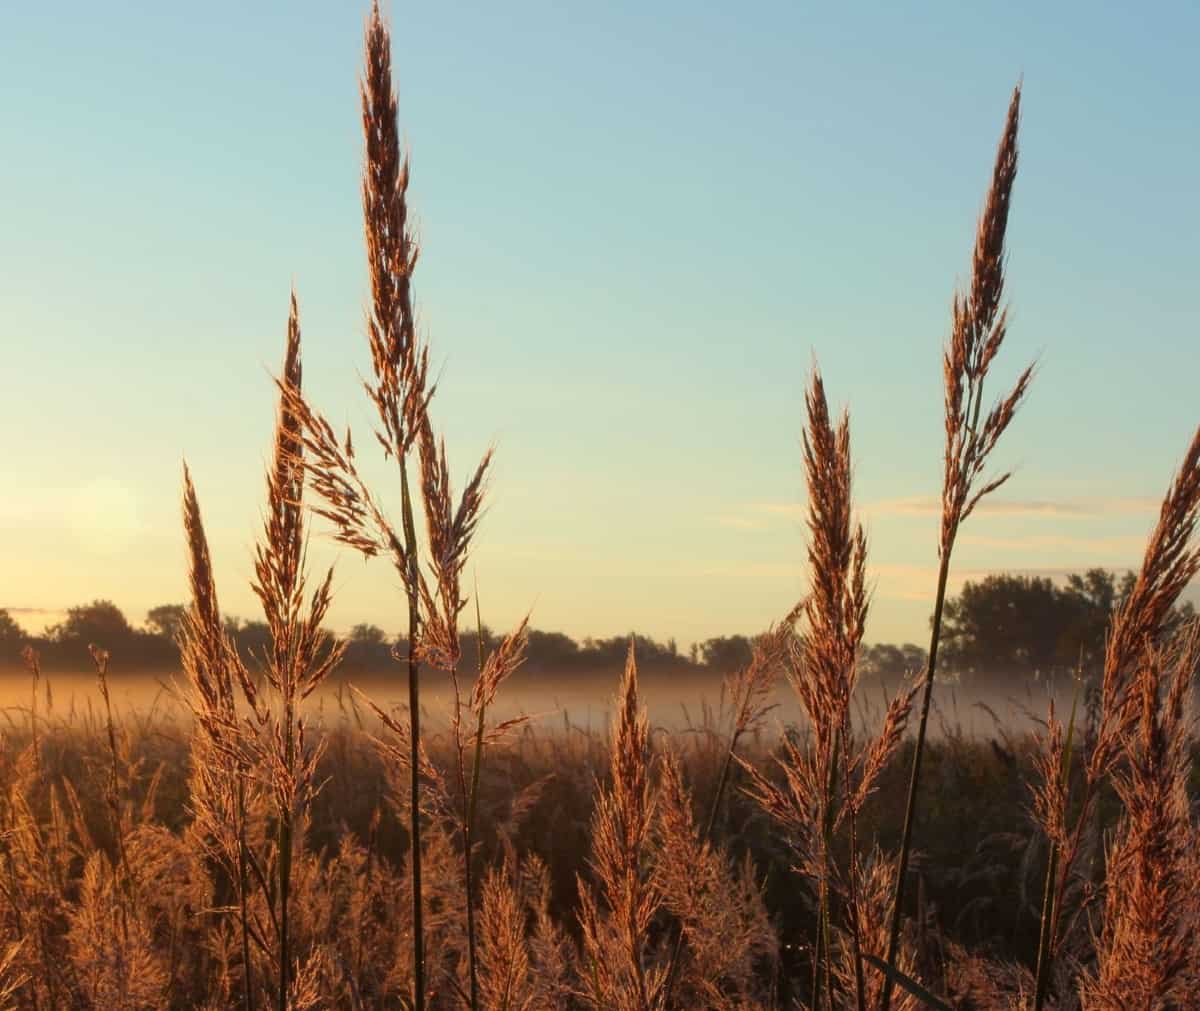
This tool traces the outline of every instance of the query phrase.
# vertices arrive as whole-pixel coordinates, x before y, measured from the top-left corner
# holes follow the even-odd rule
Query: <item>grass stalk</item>
[[[278,832],[279,941],[278,974],[279,982],[278,1011],[287,1011],[290,970],[290,922],[289,918],[293,839],[292,812],[284,805],[280,805]],[[290,770],[294,762],[294,752],[292,736],[294,715],[285,701],[285,760]]]
[[[243,964],[243,1005],[246,1011],[254,1011],[255,1005],[252,963],[250,957],[250,946],[248,896],[249,882],[248,857],[248,845],[246,835],[246,811],[245,778],[239,771],[237,790],[239,926],[241,951]]]
[[[1039,932],[1039,940],[1036,970],[1034,1011],[1042,1011],[1047,995],[1053,955],[1052,943],[1055,936],[1058,909],[1055,900],[1055,888],[1059,866],[1059,846],[1056,840],[1050,840],[1047,870],[1045,878]],[[1077,681],[1059,773],[1061,795],[1065,797],[1069,784],[1074,732],[1079,695],[1079,681]]]
[[[949,570],[950,554],[949,550],[943,552],[940,564],[927,666],[923,681],[921,706],[918,730],[909,782],[893,898],[885,962],[894,967],[898,949],[901,923],[903,912],[904,886],[910,855],[923,752],[926,738],[941,626],[944,610]],[[885,985],[882,1006],[883,1011],[890,1006],[892,976]]]
[[[711,842],[716,823],[735,759],[737,744],[743,732],[739,729],[735,728],[724,756],[713,797],[711,801],[702,836],[700,838],[702,843]],[[682,923],[677,923],[674,928],[675,934],[662,988],[660,1002],[662,1008],[669,1009],[684,944],[684,935]]]
[[[121,906],[121,925],[124,941],[128,946],[129,936],[129,919],[132,913],[133,897],[133,878],[128,858],[120,796],[119,755],[107,676],[109,657],[108,651],[89,644],[89,650],[97,671],[99,686],[105,710],[105,724],[110,760],[110,779],[108,787],[108,805],[112,818],[112,825],[121,873],[124,902]]]
[[[474,877],[473,868],[474,824],[482,761],[486,708],[486,700],[481,698],[475,731],[470,788],[467,796],[464,823],[464,873],[465,877],[470,1007],[474,1011],[478,1009],[478,983]],[[477,584],[475,590],[475,602],[477,633],[477,678],[482,679],[484,675],[483,630]]]
[[[700,840],[701,844],[713,842],[717,822],[738,755],[738,746],[745,734],[760,724],[765,716],[774,706],[769,700],[776,681],[779,665],[799,611],[799,606],[782,622],[771,628],[754,644],[750,662],[729,680],[736,703],[729,741],[722,762]],[[663,1009],[669,1008],[678,970],[684,942],[682,923],[676,923],[675,935],[661,990],[660,1004]]]
[[[184,471],[183,518],[189,554],[189,580],[193,598],[179,633],[180,660],[193,688],[188,702],[199,729],[194,741],[201,741],[224,773],[236,780],[234,817],[237,852],[236,883],[243,972],[243,1007],[250,1011],[256,1006],[253,968],[250,956],[251,925],[248,906],[250,857],[246,835],[247,817],[246,791],[248,768],[236,741],[229,739],[236,716],[232,671],[238,663],[237,653],[222,629],[214,577],[197,496],[186,465]],[[218,749],[222,741],[233,746],[236,756]]]
[[[1007,309],[1003,307],[1006,253],[1005,241],[1012,190],[1017,170],[1017,143],[1021,92],[1019,84],[1012,96],[993,169],[991,183],[977,227],[970,289],[953,297],[951,336],[943,357],[946,444],[939,547],[939,568],[917,737],[909,783],[894,889],[885,962],[894,967],[898,950],[917,801],[952,552],[959,529],[981,499],[1001,487],[1012,474],[1008,473],[989,479],[982,477],[990,456],[1024,398],[1034,373],[1031,365],[1022,372],[1008,394],[983,415],[983,393],[988,371],[1007,334]],[[896,976],[886,975],[880,1011],[889,1011]]]
[[[402,454],[399,458],[402,501],[402,521],[405,540],[405,558],[408,568],[406,584],[408,607],[408,646],[407,665],[410,732],[410,781],[411,803],[409,832],[411,846],[413,957],[413,1004],[415,1011],[425,1011],[424,938],[422,883],[420,745],[420,701],[419,664],[416,651],[417,637],[419,633],[419,615],[417,543],[406,460]]]
[[[40,780],[41,772],[41,764],[40,747],[38,733],[38,695],[40,679],[40,660],[35,650],[27,646],[22,655],[31,679],[31,693],[30,726],[32,752],[34,763],[35,777]]]
[[[833,840],[834,802],[837,786],[838,763],[845,729],[844,725],[838,727],[830,754],[830,769],[823,803],[824,807],[821,830],[822,862],[823,866],[819,889],[818,928],[818,943],[814,948],[814,972],[813,1011],[820,1011],[821,980],[819,971],[824,970],[824,984],[830,1006],[833,1007],[832,976],[832,940],[830,922],[831,885],[833,870],[831,857]]]
[[[859,864],[858,859],[857,812],[855,804],[850,804],[848,813],[849,833],[849,851],[848,896],[851,930],[852,953],[855,973],[855,995],[857,1011],[866,1011],[865,1002],[865,987],[860,926],[860,911],[858,889]],[[841,735],[843,766],[850,769],[850,758],[846,728]]]

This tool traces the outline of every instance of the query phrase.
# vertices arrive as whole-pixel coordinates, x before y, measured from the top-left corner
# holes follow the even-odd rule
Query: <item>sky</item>
[[[490,444],[498,459],[468,578],[478,583],[485,622],[505,628],[532,608],[534,625],[583,637],[640,632],[684,644],[718,634],[757,632],[787,611],[804,589],[803,384],[815,357],[834,403],[851,411],[856,498],[871,541],[872,641],[924,641],[935,581],[937,507],[943,447],[940,359],[953,288],[966,279],[974,231],[1013,84],[1023,79],[1021,159],[1009,229],[1011,332],[997,364],[993,394],[1036,358],[1036,385],[994,458],[1016,475],[963,529],[950,587],[1000,569],[1050,574],[1137,565],[1161,495],[1200,418],[1200,313],[1196,299],[1200,90],[1193,61],[1200,6],[1162,3],[1152,18],[1121,4],[513,3],[388,4],[403,132],[412,153],[410,204],[423,251],[413,286],[441,381],[434,408],[460,482]],[[367,458],[371,418],[358,381],[368,371],[357,92],[365,2],[66,3],[14,5],[0,34],[0,344],[5,352],[0,400],[0,605],[34,631],[72,604],[108,597],[138,623],[150,607],[187,596],[179,497],[184,457],[198,485],[225,611],[257,617],[250,588],[290,286],[301,302],[306,390],[334,423],[351,425]],[[336,565],[334,627],[368,621],[398,632],[404,608],[393,572],[336,547],[316,520],[311,562]],[[366,468],[385,501],[398,499],[394,473],[375,460]]]

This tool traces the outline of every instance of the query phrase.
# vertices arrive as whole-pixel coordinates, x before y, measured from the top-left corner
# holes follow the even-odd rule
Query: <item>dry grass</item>
[[[810,1003],[812,942],[817,928],[815,889],[791,870],[796,858],[784,835],[739,788],[726,793],[726,812],[706,841],[703,830],[727,745],[729,726],[713,723],[671,736],[651,731],[648,765],[654,812],[642,870],[660,898],[643,953],[648,971],[666,971],[677,921],[684,935],[672,1007],[782,1007]],[[949,734],[930,741],[926,762],[928,844],[914,870],[919,913],[905,930],[903,967],[953,1006],[1005,1008],[1032,1001],[1044,854],[1036,823],[1024,811],[1037,776],[1038,740],[1031,734],[994,742]],[[476,830],[480,1007],[503,1007],[501,978],[533,1008],[577,1008],[584,985],[577,885],[602,886],[589,864],[598,798],[612,783],[612,740],[602,734],[526,727],[492,746],[481,773]],[[325,1007],[396,1008],[411,985],[407,776],[373,738],[406,747],[346,702],[345,712],[314,719],[310,732],[326,744],[314,774],[320,788],[299,827],[291,886],[294,965],[309,966]],[[119,888],[108,803],[109,749],[103,715],[88,723],[42,706],[39,739],[42,775],[35,781],[27,717],[11,724],[0,749],[0,818],[8,851],[0,852],[0,881],[19,901],[0,906],[1,943],[22,943],[13,968],[29,978],[16,1006],[69,1007],[93,1005],[79,966],[100,965],[86,955],[86,934],[76,930],[85,857],[103,856],[105,882]],[[117,745],[134,772],[124,781],[132,865],[154,905],[140,912],[142,932],[167,981],[139,1007],[241,1007],[244,981],[237,895],[237,833],[231,833],[227,859],[204,850],[196,811],[195,764],[205,742],[185,712],[149,721],[128,713],[116,719]],[[426,837],[428,968],[434,1007],[469,1006],[461,839],[454,811],[429,810]],[[860,819],[859,931],[867,953],[883,949],[903,806],[910,739],[885,767]],[[254,882],[249,904],[252,933],[261,930],[269,950],[250,940],[256,1002],[269,1003],[276,969],[269,909]],[[131,965],[146,956],[125,951],[117,923],[119,891],[88,892],[91,922]],[[738,751],[757,772],[783,786],[783,742],[768,734],[747,740]],[[454,782],[457,745],[445,723],[425,741],[430,781]],[[853,949],[835,944],[833,973],[839,1005],[855,1007]],[[251,803],[246,835],[253,851],[274,846],[271,804]],[[1104,794],[1099,805],[1107,825],[1120,824],[1120,798]],[[867,1007],[876,1007],[880,977],[867,970]],[[849,865],[845,831],[834,850],[840,866]],[[1079,953],[1084,966],[1099,967],[1095,949]],[[523,909],[523,945],[515,932],[515,908]],[[1071,995],[1054,992],[1054,1006],[1071,1007]],[[149,806],[144,801],[156,772],[158,783]],[[738,764],[732,786],[747,783]]]
[[[1003,306],[1007,225],[1018,160],[1018,133],[1021,93],[1019,85],[1014,91],[994,165],[991,182],[977,229],[969,290],[953,297],[951,335],[943,356],[945,441],[941,520],[938,548],[939,567],[929,646],[903,832],[899,850],[885,962],[894,965],[898,953],[926,735],[952,552],[961,526],[980,500],[1006,483],[1011,473],[985,478],[989,458],[1027,393],[1034,370],[1026,367],[1008,394],[998,399],[983,416],[984,383],[1007,333],[1007,309]],[[890,977],[884,989],[881,1007],[888,1011],[894,986]]]
[[[927,670],[896,695],[871,732],[851,717],[869,601],[867,539],[854,517],[849,418],[832,416],[816,369],[805,395],[809,595],[756,641],[750,664],[729,676],[727,719],[672,738],[651,731],[631,642],[609,735],[537,735],[521,720],[495,721],[495,699],[525,656],[525,621],[463,673],[464,571],[483,506],[490,451],[455,496],[447,454],[434,426],[428,347],[416,330],[411,283],[418,253],[407,226],[408,161],[401,148],[388,30],[376,5],[367,22],[361,95],[365,150],[362,196],[371,299],[367,322],[375,441],[398,473],[398,523],[362,476],[350,432],[341,438],[303,393],[299,307],[291,300],[262,536],[252,579],[271,636],[251,670],[225,634],[197,493],[185,467],[182,509],[192,597],[180,636],[188,720],[177,724],[118,717],[110,702],[108,652],[91,647],[104,711],[80,727],[39,706],[40,659],[27,650],[32,704],[0,737],[0,1008],[488,1009],[711,1009],[1184,1008],[1200,989],[1200,836],[1190,783],[1196,739],[1187,707],[1200,654],[1200,626],[1169,635],[1167,614],[1200,569],[1200,430],[1168,490],[1136,584],[1113,617],[1096,704],[1085,733],[1051,711],[1039,736],[981,746],[951,732],[937,745],[926,740],[941,620],[954,541],[978,502],[1009,478],[986,476],[992,453],[1030,387],[1030,369],[985,413],[983,386],[1007,332],[1004,285],[1005,238],[1016,170],[1020,90],[1014,92],[977,234],[969,290],[955,298],[943,373],[946,435],[938,582]],[[403,589],[407,707],[351,706],[336,727],[303,707],[337,665],[344,648],[321,629],[331,602],[332,571],[310,584],[304,556],[307,510],[325,518],[338,542],[391,563]],[[447,731],[422,732],[421,665],[453,687]],[[777,680],[789,681],[807,721],[775,738],[762,733]],[[916,740],[905,735],[919,693]],[[1004,926],[982,933],[983,911]],[[918,814],[928,834],[914,850]]]

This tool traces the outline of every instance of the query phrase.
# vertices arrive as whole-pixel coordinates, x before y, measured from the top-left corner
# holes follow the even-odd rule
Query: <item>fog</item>
[[[607,677],[574,673],[558,679],[548,674],[521,674],[503,686],[491,713],[496,721],[525,715],[535,729],[551,731],[568,726],[587,732],[604,733],[613,712],[619,672]],[[928,732],[936,737],[952,731],[976,738],[1022,733],[1036,727],[1035,719],[1044,719],[1052,693],[1060,716],[1065,718],[1072,702],[1073,684],[1069,681],[1052,690],[1046,683],[1029,682],[1010,692],[967,693],[952,681],[936,682]],[[710,675],[650,673],[641,678],[641,695],[655,729],[680,732],[727,728],[729,715],[719,676]],[[389,711],[407,704],[407,685],[402,672],[391,678],[376,675],[355,680],[333,679],[304,704],[307,714],[328,724],[360,717],[365,723],[375,722],[365,699]],[[187,720],[187,711],[182,699],[183,678],[178,672],[109,676],[110,698],[115,711],[123,717],[151,715]],[[43,673],[36,702],[41,720],[76,724],[97,719],[104,706],[95,674]],[[439,672],[426,672],[422,680],[422,709],[429,732],[447,727],[454,702],[451,679]],[[21,726],[31,705],[31,679],[23,669],[0,673],[0,707],[9,726]],[[807,724],[797,698],[786,681],[775,690],[774,708],[763,721],[762,732],[767,738],[776,736],[784,726]],[[890,697],[879,685],[862,685],[854,700],[854,723],[859,730],[877,726]],[[471,683],[461,685],[465,696]]]

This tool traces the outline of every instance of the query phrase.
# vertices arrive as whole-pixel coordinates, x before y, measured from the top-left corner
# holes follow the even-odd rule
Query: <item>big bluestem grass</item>
[[[927,665],[922,690],[919,720],[895,882],[885,961],[894,963],[900,938],[909,861],[918,806],[919,786],[952,552],[961,526],[981,500],[1003,485],[1011,474],[986,477],[990,456],[1024,398],[1033,376],[1032,367],[1025,368],[1010,391],[983,414],[985,380],[1007,334],[1008,322],[1004,291],[1007,225],[1018,160],[1017,141],[1021,95],[1020,86],[1014,91],[996,158],[991,183],[977,229],[969,290],[953,298],[951,335],[943,357],[946,438],[938,550],[939,564]],[[889,1009],[893,987],[889,980],[883,991],[882,1011]]]
[[[888,706],[879,734],[866,742],[854,741],[851,710],[869,601],[866,579],[867,538],[853,517],[849,418],[845,413],[836,423],[831,419],[821,374],[814,368],[806,395],[807,423],[802,443],[808,494],[808,595],[798,610],[800,629],[788,643],[786,666],[788,679],[809,722],[808,740],[785,738],[780,766],[783,782],[778,784],[750,765],[751,795],[785,831],[797,871],[812,883],[817,899],[817,936],[812,963],[811,1005],[814,1010],[835,1002],[835,938],[847,924],[854,968],[854,983],[849,994],[860,1009],[865,1008],[866,980],[862,959],[859,856],[856,824],[862,806],[903,734],[916,686],[909,685]],[[850,841],[849,867],[837,867],[834,838],[844,826]]]
[[[1050,713],[1035,795],[1035,813],[1050,845],[1038,958],[1034,1008],[1040,1011],[1049,996],[1053,965],[1081,908],[1068,918],[1068,892],[1076,885],[1101,787],[1117,772],[1116,785],[1128,815],[1108,864],[1114,888],[1108,894],[1101,976],[1089,992],[1096,1006],[1112,1007],[1124,971],[1138,974],[1136,988],[1149,995],[1173,989],[1177,973],[1171,970],[1172,935],[1192,919],[1178,893],[1183,864],[1177,848],[1190,830],[1175,805],[1185,784],[1186,755],[1192,729],[1183,717],[1188,688],[1197,668],[1195,631],[1187,628],[1173,650],[1166,641],[1169,615],[1183,591],[1200,571],[1200,549],[1193,540],[1200,517],[1200,433],[1198,429],[1165,496],[1134,586],[1113,615],[1105,650],[1097,724],[1081,763],[1083,780],[1077,800],[1071,803],[1069,778],[1061,773],[1070,757],[1068,735]],[[1151,912],[1151,894],[1164,901],[1175,890],[1171,908]],[[1165,880],[1151,887],[1149,866],[1157,861]],[[1161,938],[1162,950],[1151,950],[1150,934]],[[1142,877],[1126,876],[1132,866]],[[1144,939],[1130,940],[1128,931]]]

